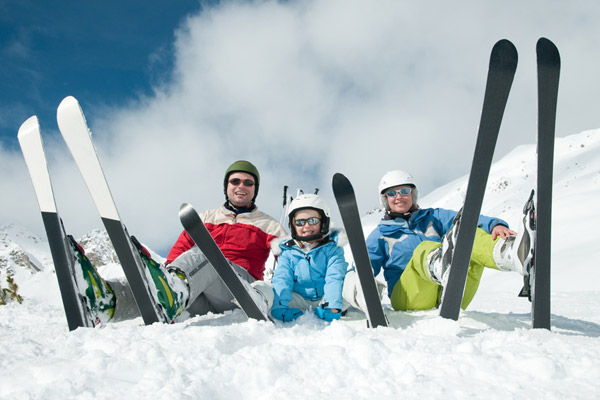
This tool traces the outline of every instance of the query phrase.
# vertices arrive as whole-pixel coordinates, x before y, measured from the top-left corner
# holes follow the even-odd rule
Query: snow
[[[12,225],[0,227],[0,256],[8,260],[8,251],[19,247],[41,266],[41,272],[31,272],[17,276],[24,302],[0,306],[0,399],[124,398],[229,399],[379,398],[400,397],[407,399],[434,398],[520,398],[583,399],[596,398],[600,385],[600,294],[597,288],[600,276],[598,267],[600,234],[595,230],[599,215],[596,205],[600,188],[600,129],[556,140],[552,259],[552,331],[530,329],[530,302],[516,296],[523,282],[517,274],[486,271],[479,291],[468,310],[462,312],[458,321],[440,319],[437,310],[410,312],[387,312],[391,327],[368,329],[362,313],[353,310],[343,320],[326,323],[309,314],[290,324],[250,321],[239,311],[184,319],[174,325],[156,324],[144,327],[141,318],[107,324],[95,329],[68,330],[47,248],[41,240]],[[534,145],[519,147],[493,165],[482,213],[499,216],[515,226],[535,177]],[[422,198],[421,205],[456,209],[461,203],[466,183],[466,176]],[[363,219],[366,233],[376,224],[380,213],[374,212]],[[116,265],[110,262],[100,270],[104,275],[115,275]],[[88,240],[103,249],[100,240]]]

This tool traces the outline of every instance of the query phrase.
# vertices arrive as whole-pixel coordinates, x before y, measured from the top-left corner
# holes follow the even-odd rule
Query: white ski
[[[49,173],[37,116],[32,116],[23,123],[18,132],[18,139],[34,188],[40,209],[49,244],[69,329],[73,330],[79,327],[93,327],[96,323],[78,286],[75,269],[77,258],[71,241],[68,237],[58,213],[55,201],[53,189]]]
[[[169,322],[161,305],[156,301],[155,290],[150,274],[147,270],[137,248],[133,243],[130,236],[121,220],[91,138],[85,117],[77,100],[73,96],[68,96],[60,103],[57,113],[57,120],[60,131],[73,157],[91,195],[120,261],[145,324],[151,324],[155,322]]]

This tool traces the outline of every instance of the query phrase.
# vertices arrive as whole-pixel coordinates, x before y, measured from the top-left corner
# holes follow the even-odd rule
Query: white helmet
[[[289,225],[291,233],[293,238],[296,239],[295,230],[293,226],[293,218],[296,212],[303,209],[312,209],[318,211],[321,215],[321,230],[319,236],[321,237],[325,236],[329,233],[330,217],[330,210],[326,202],[319,196],[315,194],[302,194],[293,199],[288,209]]]
[[[408,172],[400,170],[393,170],[385,173],[381,179],[378,187],[380,198],[380,203],[385,210],[389,211],[389,206],[384,192],[388,189],[396,186],[407,185],[414,187],[411,193],[412,199],[413,207],[418,207],[417,203],[418,199],[418,191],[416,183],[413,176]]]

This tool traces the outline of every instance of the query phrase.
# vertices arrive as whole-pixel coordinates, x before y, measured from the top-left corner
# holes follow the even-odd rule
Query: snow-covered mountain
[[[37,272],[46,272],[53,273],[53,264],[47,239],[37,237],[26,229],[13,224],[3,226],[0,226],[0,283],[6,287],[6,277],[11,276],[19,286],[27,281]],[[104,278],[110,279],[125,276],[119,263],[118,258],[106,231],[95,229],[90,231],[80,238],[76,238],[77,242],[82,246],[88,258],[99,270]],[[148,248],[154,259],[160,262],[164,261],[163,257]]]
[[[414,312],[388,312],[391,328],[367,329],[363,314],[354,310],[342,320],[328,324],[308,314],[289,324],[248,321],[241,311],[184,319],[174,325],[156,324],[144,327],[141,318],[68,332],[46,242],[13,225],[0,227],[0,271],[10,271],[18,281],[24,301],[0,307],[0,398],[121,398],[142,399],[150,397],[191,398],[368,398],[390,397],[417,398],[568,398],[587,399],[596,397],[600,387],[600,292],[596,287],[600,273],[596,267],[600,257],[597,202],[600,194],[600,129],[556,140],[552,258],[552,332],[530,329],[530,303],[516,296],[523,280],[517,274],[485,271],[480,289],[468,310],[462,312],[458,322],[439,319],[437,310]],[[501,217],[515,227],[535,179],[535,145],[520,146],[493,165],[482,213]],[[106,277],[122,274],[104,231],[94,231],[78,239]],[[467,180],[465,176],[421,198],[422,207],[460,208]],[[378,211],[363,217],[365,233],[369,233],[381,216]]]
[[[597,290],[600,279],[600,269],[594,267],[600,259],[600,231],[594,228],[600,220],[600,210],[597,206],[600,196],[600,130],[593,130],[562,138],[557,138],[555,146],[552,229],[552,288],[558,291],[586,291]],[[514,227],[522,217],[522,208],[530,193],[531,188],[535,187],[536,169],[535,145],[524,145],[518,147],[493,165],[489,179],[482,211],[486,215],[497,216],[504,219]],[[467,182],[467,176],[438,189],[423,199],[427,206],[451,208],[458,209],[464,198]],[[494,281],[495,288],[503,290],[507,287]],[[508,279],[507,274],[496,274]]]
[[[52,267],[48,249],[44,247],[45,243],[40,239],[30,234],[13,224],[4,226],[0,226],[0,288],[8,288],[8,278],[12,278],[17,285],[31,278],[35,273]]]

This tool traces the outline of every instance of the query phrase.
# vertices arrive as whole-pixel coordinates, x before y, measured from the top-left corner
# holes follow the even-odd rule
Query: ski
[[[380,326],[387,326],[388,322],[383,310],[375,281],[371,264],[368,253],[356,200],[354,190],[349,180],[343,174],[337,173],[333,175],[332,183],[332,187],[345,229],[353,256],[357,272],[367,307],[366,313],[368,325],[373,328]]]
[[[551,296],[550,292],[551,270],[551,224],[553,168],[556,114],[561,61],[558,49],[551,41],[545,38],[540,38],[537,43],[538,107],[537,166],[536,237],[534,250],[535,262],[533,270],[532,313],[532,328],[551,329]]]
[[[145,324],[151,324],[155,322],[171,322],[154,294],[156,288],[152,286],[152,278],[129,234],[119,215],[94,146],[91,139],[91,135],[84,115],[78,102],[74,97],[68,96],[60,103],[57,113],[57,120],[60,131],[72,155],[89,191],[112,243],[121,264],[139,310]]]
[[[76,277],[76,270],[77,256],[74,239],[67,235],[57,209],[40,131],[39,123],[36,116],[32,116],[23,123],[18,132],[18,139],[30,176],[39,205],[50,249],[69,330],[71,331],[79,327],[93,327],[97,322],[78,286],[78,281]]]
[[[517,65],[518,57],[516,49],[510,41],[504,39],[496,43],[492,50],[490,60],[483,106],[475,150],[464,204],[459,215],[460,221],[451,264],[449,278],[445,288],[441,305],[440,315],[445,318],[457,320],[458,318],[477,226],[494,151],[498,135]]]
[[[252,296],[253,290],[250,284],[239,277],[213,239],[196,210],[189,203],[185,203],[180,206],[179,214],[180,220],[184,228],[208,260],[238,303],[240,307],[248,317],[258,320],[270,320],[266,308],[266,304],[262,307],[259,299]]]

